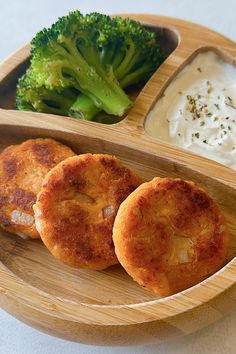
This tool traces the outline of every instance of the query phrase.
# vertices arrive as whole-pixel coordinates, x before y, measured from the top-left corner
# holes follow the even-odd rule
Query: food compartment
[[[14,235],[8,234],[1,230],[0,245],[0,261],[15,274],[30,285],[67,301],[81,302],[87,304],[97,304],[114,305],[144,303],[159,298],[144,290],[130,278],[120,265],[114,266],[102,271],[77,270],[66,266],[58,262],[47,250],[39,240],[24,240]],[[89,138],[80,132],[76,134],[29,127],[16,127],[5,125],[0,126],[0,133],[4,132],[3,138],[0,143],[0,150],[9,145],[19,143],[29,138],[48,137],[56,139],[69,146],[77,153],[106,153],[114,155],[121,159],[123,163],[141,176],[145,180],[149,180],[156,176],[180,177],[187,180],[195,181],[207,191],[221,207],[226,217],[231,237],[230,248],[227,261],[231,260],[236,254],[236,223],[235,219],[236,193],[234,189],[201,174],[157,156],[135,150],[120,144],[108,142],[98,138]]]
[[[183,69],[174,76],[168,86],[164,88],[149,111],[144,122],[144,126],[146,133],[155,139],[185,150],[208,158],[235,169],[236,147],[235,143],[236,135],[236,71],[234,58],[225,51],[209,47],[201,47],[190,56],[186,61]]]
[[[11,70],[3,79],[0,83],[0,108],[7,109],[15,109],[15,101],[16,87],[19,76],[20,77],[24,74],[29,65],[30,61],[29,56],[18,65]],[[175,50],[178,45],[179,39],[178,34],[174,31],[168,28],[151,26],[146,27],[155,33],[158,41],[164,53],[165,59]],[[125,116],[121,118],[119,117],[109,117],[105,112],[99,114],[96,118],[96,122],[113,123],[122,120]],[[128,87],[126,91],[135,105],[135,101],[137,96],[142,92],[142,85],[135,85],[135,86]],[[17,52],[4,64],[3,68],[7,68],[6,63],[10,66],[14,63],[14,58],[18,59],[18,56],[22,56],[21,51]],[[0,70],[1,72],[1,65]]]

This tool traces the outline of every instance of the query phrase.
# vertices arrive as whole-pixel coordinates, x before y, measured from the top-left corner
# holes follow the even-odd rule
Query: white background
[[[36,1],[24,0],[0,0],[0,61],[7,57],[19,47],[30,40],[35,33],[43,27],[48,26],[59,16],[66,14],[69,10],[79,9],[83,12],[98,11],[106,13],[127,13],[131,12],[142,13],[153,13],[186,19],[212,28],[236,41],[236,0],[146,0],[142,1],[136,0],[87,0],[83,1],[75,0],[40,0]],[[45,335],[27,326],[0,310],[0,354],[71,354],[75,353],[86,354],[107,354],[130,353],[160,354],[236,354],[236,312],[217,323],[192,335],[159,345],[140,347],[95,347],[68,342]]]

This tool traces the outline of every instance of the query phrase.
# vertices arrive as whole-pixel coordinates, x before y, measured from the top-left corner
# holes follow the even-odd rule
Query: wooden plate
[[[144,131],[144,120],[148,112],[171,80],[198,52],[210,49],[217,51],[227,62],[236,63],[236,47],[235,43],[210,30],[184,21],[151,15],[129,15],[152,27],[157,32],[168,56],[166,60],[138,95],[133,108],[124,120],[114,125],[105,125],[62,117],[37,113],[15,111],[13,106],[16,81],[28,65],[29,49],[28,45],[17,52],[0,66],[0,149],[33,137],[53,137],[67,144],[79,153],[90,152],[110,153],[116,155],[125,163],[147,180],[157,176],[170,176],[193,180],[206,189],[211,196],[219,203],[225,214],[230,232],[231,240],[227,263],[221,270],[198,285],[172,296],[161,299],[145,291],[135,283],[119,265],[100,272],[72,269],[55,260],[39,240],[25,240],[1,231],[0,238],[0,306],[17,318],[47,333],[71,340],[90,344],[111,345],[124,345],[157,342],[169,338],[190,333],[215,321],[236,308],[236,220],[235,216],[236,204],[236,172],[219,164],[149,137]]]

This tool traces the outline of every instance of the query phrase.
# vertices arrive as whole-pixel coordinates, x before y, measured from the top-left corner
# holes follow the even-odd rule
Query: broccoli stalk
[[[133,104],[120,86],[112,72],[103,67],[100,60],[100,50],[98,44],[98,37],[102,36],[101,30],[102,30],[101,24],[106,21],[110,22],[110,17],[101,14],[97,19],[97,23],[88,17],[81,15],[79,11],[74,11],[67,16],[61,18],[49,29],[45,29],[37,34],[32,43],[32,47],[33,58],[31,62],[32,72],[38,85],[50,90],[59,92],[68,87],[73,87],[89,97],[95,106],[110,114],[121,116]]]
[[[92,99],[88,96],[84,94],[80,94],[77,98],[72,104],[69,108],[68,113],[68,115],[72,117],[77,118],[83,119],[91,121],[101,110],[100,108],[95,105]]]
[[[156,41],[155,35],[137,22],[132,20],[115,17],[106,27],[105,32],[106,34],[101,42],[98,37],[98,44],[100,47],[100,61],[99,65],[107,66],[113,72],[121,87],[126,88],[131,85],[143,83],[147,81],[164,59],[159,46]],[[100,111],[99,107],[94,105],[94,103],[89,96],[84,95],[80,95],[71,108],[69,113],[71,116],[91,120]],[[98,14],[91,14],[90,16],[95,16]]]

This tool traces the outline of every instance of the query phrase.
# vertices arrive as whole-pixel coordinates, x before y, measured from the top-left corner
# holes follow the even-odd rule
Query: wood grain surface
[[[163,44],[167,58],[136,98],[134,106],[125,119],[114,125],[105,125],[68,118],[29,112],[18,112],[14,110],[15,85],[18,78],[28,66],[29,46],[24,47],[0,66],[0,150],[7,146],[35,137],[53,137],[71,146],[77,153],[94,152],[114,154],[146,180],[159,176],[179,177],[195,181],[207,191],[221,207],[225,215],[230,233],[230,246],[227,263],[221,270],[203,282],[178,294],[162,299],[144,290],[135,283],[120,266],[114,266],[100,272],[72,269],[55,260],[39,240],[26,240],[0,231],[0,305],[19,319],[45,332],[67,339],[91,344],[114,345],[122,345],[157,342],[197,330],[219,319],[227,313],[236,309],[236,220],[235,216],[236,204],[236,172],[215,162],[193,154],[152,138],[145,133],[144,124],[146,115],[169,83],[184,66],[200,51],[211,49],[215,50],[227,61],[235,64],[236,46],[233,42],[208,29],[184,21],[149,15],[129,15],[153,28]]]

